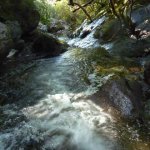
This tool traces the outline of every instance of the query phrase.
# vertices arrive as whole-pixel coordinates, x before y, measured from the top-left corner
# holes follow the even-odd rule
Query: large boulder
[[[23,40],[20,40],[22,35],[22,31],[20,26],[18,22],[16,21],[6,21],[5,24],[0,22],[0,62],[3,61],[4,58],[8,55],[12,48],[13,50],[14,48],[18,50],[21,50],[23,46],[20,44],[22,44],[21,41]]]
[[[11,39],[12,38],[14,42],[16,42],[21,39],[22,34],[22,30],[20,24],[16,21],[6,21],[5,23],[8,27],[11,35]]]
[[[0,62],[6,57],[9,52],[10,48],[13,46],[13,42],[11,34],[9,29],[8,26],[0,22]]]
[[[143,110],[142,99],[142,88],[140,84],[136,81],[131,81],[124,79],[120,79],[118,80],[110,81],[108,82],[104,85],[102,87],[97,93],[92,96],[93,101],[108,111],[111,109],[113,110],[115,115],[116,115],[116,113],[121,115],[121,117],[126,118],[142,118],[141,113],[142,115]]]
[[[141,57],[149,54],[150,41],[150,37],[147,37],[149,38],[139,40],[133,39],[127,36],[122,36],[122,37],[118,39],[113,42],[113,45],[111,49],[112,54],[117,55],[124,57]]]
[[[113,40],[119,36],[124,33],[124,32],[121,27],[120,21],[117,19],[109,19],[105,21],[102,25],[103,26],[99,26],[96,30],[94,34],[94,37],[97,39],[101,40],[105,42],[112,40]]]
[[[34,40],[33,41],[33,52],[35,52],[37,54],[41,55],[45,54],[44,55],[49,57],[49,56],[51,57],[56,56],[65,51],[67,47],[66,48],[66,44],[61,43],[58,39],[56,39],[53,35],[45,33],[38,31],[36,31],[32,36]]]
[[[0,17],[1,19],[7,21],[5,20],[18,21],[22,28],[22,29],[25,34],[30,32],[34,30],[37,26],[39,22],[40,18],[40,16],[38,12],[35,8],[33,1],[34,0],[0,0]]]
[[[150,12],[150,5],[145,6],[141,7],[138,9],[133,10],[131,17],[133,18],[131,18],[133,23],[136,25],[138,25],[148,19],[150,19],[150,14],[149,16]]]

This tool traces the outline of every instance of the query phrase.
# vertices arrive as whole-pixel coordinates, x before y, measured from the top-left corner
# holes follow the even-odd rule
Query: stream
[[[10,103],[0,107],[0,150],[149,150],[149,141],[141,139],[136,127],[131,126],[126,122],[117,121],[112,115],[106,112],[88,96],[93,94],[92,88],[96,89],[85,83],[81,76],[82,71],[87,71],[88,75],[90,73],[89,66],[92,62],[86,62],[77,57],[76,53],[81,50],[79,49],[70,48],[67,52],[57,57],[26,62],[18,64],[14,64],[15,70],[11,69],[4,74],[0,76],[1,88],[0,92],[7,93]],[[13,61],[9,63],[13,66]]]
[[[78,59],[75,60],[71,58],[72,54],[76,52],[77,48],[66,52],[62,55],[58,57],[38,60],[33,62],[23,64],[17,68],[18,72],[15,78],[15,75],[11,76],[11,72],[3,77],[13,81],[12,85],[10,84],[11,88],[16,95],[12,100],[15,103],[8,104],[0,107],[1,116],[0,135],[0,149],[3,150],[71,150],[117,150],[130,149],[127,145],[129,141],[121,141],[122,133],[129,129],[132,134],[128,137],[131,141],[130,145],[135,144],[131,139],[139,143],[138,147],[142,145],[143,150],[148,150],[147,144],[138,139],[137,131],[125,125],[121,126],[119,130],[116,120],[109,114],[104,112],[100,106],[96,104],[88,97],[89,92],[89,86],[83,82],[79,75],[79,71],[81,67]],[[23,70],[21,66],[27,67],[28,69]],[[122,129],[125,130],[121,133]],[[17,78],[19,73],[19,79]]]

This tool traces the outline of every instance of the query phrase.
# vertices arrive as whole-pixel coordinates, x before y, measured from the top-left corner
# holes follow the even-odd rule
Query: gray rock
[[[10,31],[11,36],[14,41],[16,41],[20,40],[20,39],[22,35],[22,30],[20,24],[19,25],[18,21],[7,21],[6,24],[8,27]]]
[[[121,80],[116,82],[112,82],[111,86],[108,92],[109,98],[112,103],[121,111],[122,115],[127,116],[132,116],[134,113],[139,115],[140,111],[142,107],[141,103],[142,97],[142,89],[140,85],[135,81],[133,81]]]
[[[146,5],[148,6],[144,6],[140,8],[133,11],[132,16],[132,22],[134,22],[137,26],[141,23],[148,19],[150,19],[150,14],[149,16],[150,12],[150,5]]]
[[[0,62],[6,57],[9,52],[9,49],[13,46],[13,42],[10,31],[7,25],[4,24],[0,22]]]
[[[7,26],[8,25],[4,25],[6,24],[0,22],[0,40],[6,40],[11,38],[11,35]]]
[[[121,115],[121,117],[128,118],[136,118],[136,117],[140,118],[143,110],[142,101],[142,88],[140,84],[136,81],[130,81],[123,79],[119,79],[121,80],[117,80],[108,82],[104,85],[101,88],[94,96],[94,98],[92,98],[95,103],[106,109],[106,111],[112,108],[115,111]]]

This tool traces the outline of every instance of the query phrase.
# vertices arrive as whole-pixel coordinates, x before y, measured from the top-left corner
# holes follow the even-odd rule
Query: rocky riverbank
[[[132,15],[132,19],[135,24],[135,32],[132,34],[128,28],[120,26],[120,22],[116,19],[111,19],[107,17],[99,18],[90,23],[86,20],[83,23],[74,33],[70,33],[65,22],[53,19],[51,25],[44,25],[39,22],[40,18],[39,14],[34,5],[30,0],[21,0],[17,1],[9,0],[2,0],[0,4],[0,64],[1,68],[0,75],[0,148],[7,149],[5,148],[15,149],[20,148],[29,149],[33,148],[38,149],[36,145],[42,149],[50,148],[59,150],[63,148],[74,149],[92,149],[95,144],[97,146],[95,150],[100,147],[111,150],[112,148],[125,149],[148,150],[149,146],[150,116],[150,51],[150,20],[149,16],[150,4],[135,10]],[[56,38],[63,35],[69,37],[60,37],[65,39],[65,43]],[[84,137],[89,133],[85,142]],[[112,141],[110,145],[105,141]],[[88,144],[91,139],[93,144]]]

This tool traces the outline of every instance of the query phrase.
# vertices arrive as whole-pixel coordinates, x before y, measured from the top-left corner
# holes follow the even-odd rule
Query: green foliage
[[[71,9],[68,4],[67,0],[61,0],[63,1],[58,1],[55,6],[55,10],[57,14],[59,19],[65,20],[67,22],[71,24],[75,22],[76,22],[76,17],[71,11]]]
[[[83,22],[83,20],[87,18],[86,14],[80,9],[74,12],[75,9],[79,7],[78,6],[74,7],[69,6],[68,4],[68,0],[58,0],[54,5],[47,2],[49,1],[46,0],[35,0],[35,3],[37,8],[40,13],[41,17],[41,22],[45,24],[49,24],[51,19],[52,18],[61,19],[67,22],[70,26],[74,28],[76,27]],[[95,0],[90,4],[85,7],[84,7],[89,15],[93,18],[93,19],[98,17],[104,15],[108,16],[112,18],[118,18],[122,24],[123,24],[127,27],[130,28],[131,24],[130,13],[133,6],[133,10],[137,5],[144,3],[140,0],[136,0],[138,1],[133,0],[134,3],[131,2],[133,1],[127,0],[114,0],[110,1],[106,0]],[[85,4],[90,0],[75,0],[73,1],[83,6]]]
[[[52,17],[53,19],[56,15],[56,13],[54,7],[45,0],[35,0],[35,3],[36,7],[40,14],[40,21],[44,24],[49,24],[51,19]]]
[[[0,0],[0,17],[5,19],[6,20],[15,20],[18,15],[19,14],[15,13],[19,11],[22,12],[26,9],[27,12],[30,9],[34,8],[34,5],[33,0],[13,0],[15,1],[11,0]]]

